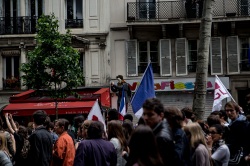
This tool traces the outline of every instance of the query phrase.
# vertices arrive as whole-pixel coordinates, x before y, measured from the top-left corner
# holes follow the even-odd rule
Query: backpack
[[[24,144],[21,151],[21,156],[24,160],[25,159],[28,157],[28,153],[30,148],[30,144],[29,140],[25,139],[24,140]]]

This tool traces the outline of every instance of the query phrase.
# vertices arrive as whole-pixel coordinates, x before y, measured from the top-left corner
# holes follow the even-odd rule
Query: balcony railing
[[[83,19],[68,19],[66,20],[65,21],[65,28],[83,28]]]
[[[38,18],[37,16],[31,16],[33,17],[27,16],[23,17],[0,17],[0,33],[1,35],[6,34],[31,34],[36,33],[36,26]]]
[[[153,3],[148,2],[144,3],[140,2],[131,2],[127,3],[127,21],[159,21],[175,19],[192,19],[201,18],[202,14],[203,3],[192,3],[192,0],[186,0],[186,4],[184,1],[180,0],[181,1],[164,1]],[[250,16],[250,3],[246,0],[219,0],[215,1],[213,9],[213,18],[220,17],[233,17]]]
[[[11,78],[4,79],[3,77],[2,81],[3,79],[3,89],[6,90],[20,90],[20,79],[15,77],[11,77]]]

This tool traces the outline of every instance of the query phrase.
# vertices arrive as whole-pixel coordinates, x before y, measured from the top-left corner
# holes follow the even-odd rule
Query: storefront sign
[[[183,78],[179,79],[154,79],[154,81],[155,91],[190,91],[194,90],[195,82],[195,78]],[[135,91],[140,82],[137,82],[141,80],[125,80],[130,86],[132,91]],[[214,90],[215,77],[209,77],[207,80],[207,90]],[[226,88],[229,89],[229,77],[220,77],[220,79]],[[117,83],[116,81],[115,84]]]

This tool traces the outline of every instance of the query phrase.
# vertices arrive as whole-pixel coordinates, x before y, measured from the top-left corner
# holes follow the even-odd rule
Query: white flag
[[[215,83],[214,98],[213,107],[212,111],[220,111],[220,110],[222,106],[222,100],[228,97],[231,97],[230,93],[228,91],[218,77],[216,75],[215,79]]]
[[[104,127],[105,132],[106,130],[106,128],[105,121],[102,114],[101,109],[98,103],[98,99],[97,99],[90,111],[87,118],[89,120],[99,121],[103,123]]]

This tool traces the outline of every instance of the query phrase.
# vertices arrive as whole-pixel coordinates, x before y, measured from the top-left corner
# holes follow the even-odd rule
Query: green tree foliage
[[[22,77],[23,81],[23,85],[28,87],[29,89],[33,89],[37,90],[40,89],[45,90],[49,92],[49,96],[55,99],[60,98],[64,98],[70,93],[72,93],[72,89],[79,86],[83,85],[83,75],[79,63],[80,54],[71,46],[71,35],[69,31],[66,32],[66,34],[60,34],[58,30],[59,25],[53,14],[49,16],[42,15],[38,21],[37,28],[38,32],[36,37],[37,45],[34,50],[30,51],[27,56],[28,62],[21,65],[20,70],[25,73]]]

